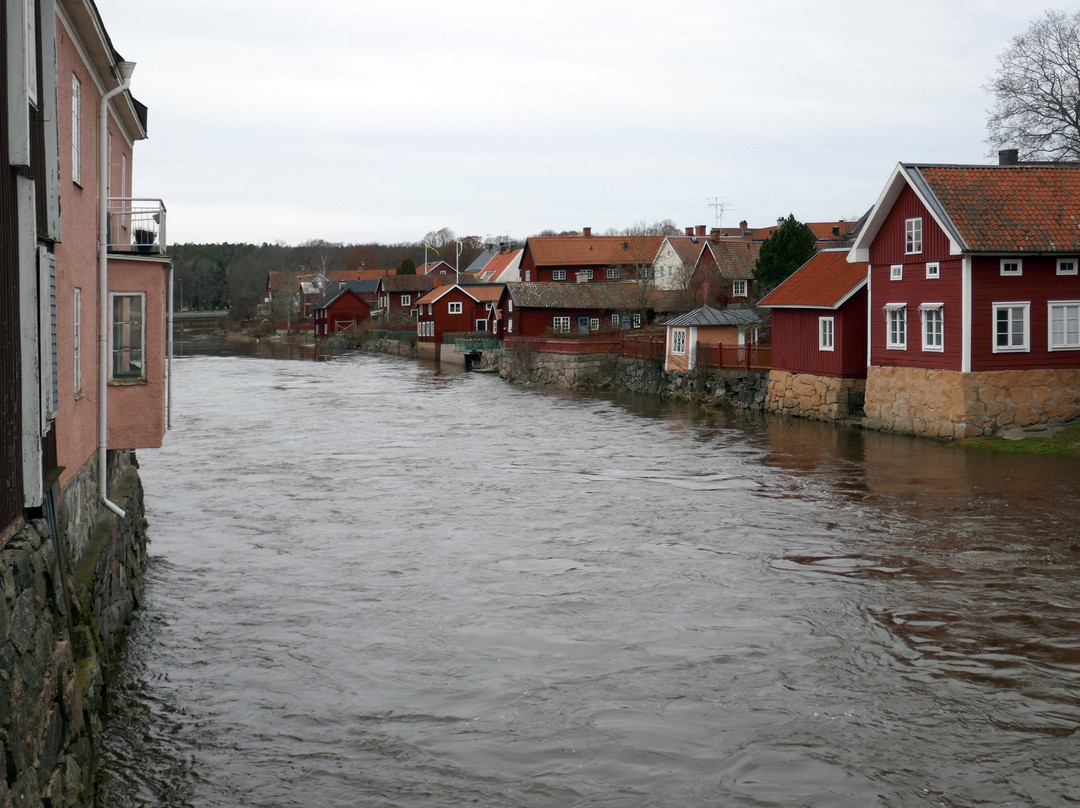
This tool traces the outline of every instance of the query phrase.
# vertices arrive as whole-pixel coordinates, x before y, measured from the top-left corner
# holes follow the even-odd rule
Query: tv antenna
[[[721,197],[720,196],[707,198],[709,205],[715,209],[715,226],[718,228],[722,227],[722,222],[724,214],[734,208],[730,203],[719,201],[730,197]]]

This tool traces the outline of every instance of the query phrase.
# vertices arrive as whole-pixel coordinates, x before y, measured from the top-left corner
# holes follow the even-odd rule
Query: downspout
[[[99,113],[99,229],[98,248],[99,270],[99,334],[98,471],[100,498],[105,507],[122,518],[126,515],[124,510],[108,499],[107,474],[107,430],[108,358],[109,323],[107,218],[108,212],[108,134],[107,129],[109,100],[128,90],[135,63],[131,62],[120,62],[116,68],[122,83],[102,96]]]

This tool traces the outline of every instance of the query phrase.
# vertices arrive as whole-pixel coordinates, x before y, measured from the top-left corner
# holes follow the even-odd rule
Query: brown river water
[[[139,452],[152,542],[144,603],[111,686],[99,804],[108,808],[135,806],[410,806],[1066,806],[1080,803],[1080,505],[1075,494],[1080,462],[1053,458],[987,455],[928,441],[736,413],[707,413],[649,398],[565,393],[517,387],[490,375],[464,374],[392,357],[353,355],[321,361],[198,356],[175,361],[174,418],[162,450]]]

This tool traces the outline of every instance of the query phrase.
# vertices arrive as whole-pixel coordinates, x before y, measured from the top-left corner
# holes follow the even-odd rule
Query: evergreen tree
[[[416,270],[415,263],[411,257],[406,257],[402,262],[398,270],[398,275],[416,275]]]
[[[789,215],[778,228],[775,233],[762,243],[753,273],[755,282],[754,288],[755,296],[759,299],[778,285],[815,254],[817,247],[815,238],[811,230],[805,225]]]

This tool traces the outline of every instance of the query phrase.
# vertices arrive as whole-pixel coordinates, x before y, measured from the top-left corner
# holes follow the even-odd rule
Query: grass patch
[[[1005,453],[1033,454],[1080,458],[1080,423],[1073,423],[1064,426],[1060,431],[1051,436],[1034,436],[1016,440],[1009,440],[999,437],[972,438],[956,442],[957,446],[972,450]]]

